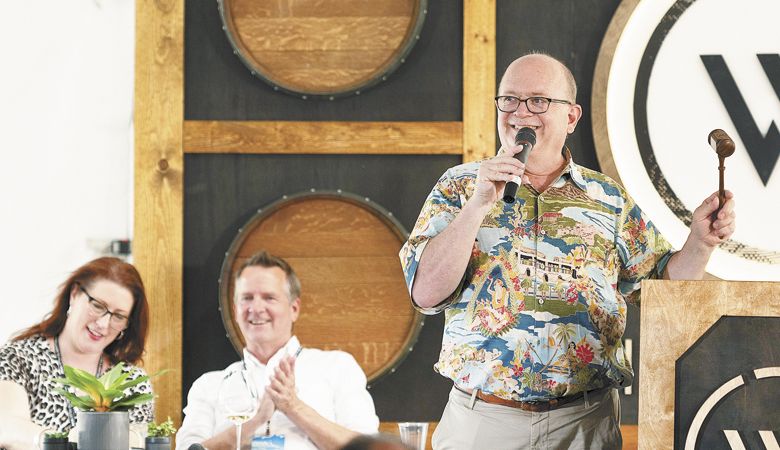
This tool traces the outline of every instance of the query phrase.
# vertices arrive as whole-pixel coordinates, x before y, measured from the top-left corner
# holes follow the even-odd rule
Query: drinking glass
[[[218,393],[218,400],[220,407],[230,421],[234,423],[236,427],[236,450],[240,450],[241,425],[255,415],[258,407],[258,398],[253,379],[248,369],[240,368],[228,372],[222,379]]]
[[[398,424],[401,441],[406,445],[415,450],[425,450],[427,441],[428,422],[400,422]]]

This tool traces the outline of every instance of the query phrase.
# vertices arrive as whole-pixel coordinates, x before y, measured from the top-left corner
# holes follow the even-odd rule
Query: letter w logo
[[[746,450],[746,447],[738,431],[736,430],[723,430],[730,447],[733,450]],[[768,430],[757,431],[764,446],[768,450],[775,450],[780,449],[780,447],[772,431]]]
[[[780,154],[780,132],[775,122],[771,123],[766,135],[762,135],[755,122],[753,117],[726,64],[722,55],[700,55],[701,59],[704,64],[715,87],[763,183],[767,184]],[[758,54],[757,56],[779,100],[780,100],[780,54]]]

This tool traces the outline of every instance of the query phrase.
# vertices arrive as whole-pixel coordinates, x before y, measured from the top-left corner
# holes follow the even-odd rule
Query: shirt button
[[[540,299],[542,298],[538,299],[538,303],[541,305],[544,304],[544,299]]]

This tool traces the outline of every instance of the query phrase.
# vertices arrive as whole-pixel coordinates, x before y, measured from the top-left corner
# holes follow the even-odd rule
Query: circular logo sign
[[[780,280],[780,235],[776,230],[780,215],[777,199],[780,195],[780,130],[780,33],[770,33],[780,12],[780,3],[748,0],[738,5],[724,0],[625,0],[617,10],[601,48],[593,88],[594,134],[598,156],[604,171],[620,181],[670,242],[679,249],[688,235],[692,212],[704,199],[718,188],[718,156],[706,141],[709,134],[715,128],[724,129],[736,144],[736,152],[725,160],[725,187],[735,193],[738,219],[736,233],[714,253],[706,270],[719,278],[750,280]]]

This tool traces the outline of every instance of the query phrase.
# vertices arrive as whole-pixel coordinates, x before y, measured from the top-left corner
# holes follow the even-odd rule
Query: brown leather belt
[[[477,390],[476,395],[477,398],[487,403],[500,405],[532,412],[545,412],[556,409],[567,404],[580,399],[584,396],[582,392],[568,396],[546,401],[535,401],[531,402],[517,401],[503,398]],[[473,394],[469,390],[460,388],[456,384],[454,388],[470,396]],[[589,391],[589,395],[594,395],[598,396],[604,389]]]

